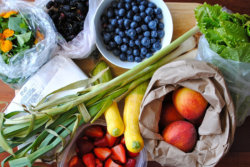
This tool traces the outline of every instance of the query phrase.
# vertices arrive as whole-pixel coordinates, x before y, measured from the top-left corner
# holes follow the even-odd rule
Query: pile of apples
[[[176,147],[185,152],[189,152],[193,150],[198,138],[196,127],[200,125],[202,121],[206,111],[208,103],[205,99],[200,93],[188,88],[181,87],[168,96],[166,98],[164,101],[161,114],[161,118],[159,124],[160,128],[162,131],[162,135],[165,141],[170,144]]]
[[[93,125],[84,130],[83,136],[77,139],[76,144],[76,155],[72,157],[68,165],[70,167],[135,167],[136,163],[136,158],[140,153],[135,153],[129,152],[126,148],[125,143],[124,136],[116,137],[111,136],[107,131],[106,126]]]

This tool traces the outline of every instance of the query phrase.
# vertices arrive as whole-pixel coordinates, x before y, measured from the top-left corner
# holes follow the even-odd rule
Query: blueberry
[[[136,36],[136,31],[133,29],[129,29],[128,32],[128,36],[132,38]]]
[[[130,27],[134,29],[135,28],[137,27],[137,22],[133,22],[135,21],[131,22]]]
[[[124,21],[123,23],[123,19],[119,19],[118,21],[118,25],[123,25]]]
[[[136,30],[137,34],[141,33],[142,32],[142,28],[141,27],[137,27]]]
[[[127,27],[125,28],[130,27],[131,21],[129,19],[125,19],[124,22],[124,27]]]
[[[113,8],[117,7],[118,3],[117,1],[112,1],[111,5],[113,6],[111,7],[115,7]]]
[[[129,41],[129,39],[125,37],[122,39],[123,43],[128,43]]]
[[[148,5],[148,7],[153,8],[157,7],[156,6],[153,2],[149,2]]]
[[[146,56],[146,58],[150,58],[152,55],[152,53],[147,53]]]
[[[129,3],[133,0],[125,0],[125,2]]]
[[[132,40],[129,41],[129,46],[132,47],[136,46],[135,45],[135,42]]]
[[[113,49],[108,45],[107,44],[106,48],[109,52],[110,51]]]
[[[159,21],[158,26],[159,30],[163,30],[164,28],[164,23],[160,22]]]
[[[142,20],[140,16],[136,15],[133,17],[133,19],[134,21],[139,22]]]
[[[133,12],[132,11],[128,11],[126,16],[127,16],[128,19],[132,19],[133,17]]]
[[[139,12],[139,8],[136,6],[132,6],[132,11],[135,13]]]
[[[144,36],[143,35],[139,35],[138,37],[139,41],[140,39],[141,41]]]
[[[126,12],[125,9],[122,8],[121,10],[120,8],[118,13],[120,17],[121,15],[121,17],[125,15]]]
[[[114,16],[114,11],[112,9],[108,9],[107,13],[107,17],[110,18]]]
[[[144,19],[145,24],[146,23],[148,23],[152,20],[151,16],[146,16]]]
[[[128,46],[124,44],[122,45],[121,46],[121,50],[122,52],[126,52],[128,47],[126,47]]]
[[[114,39],[117,44],[120,45],[122,42],[122,38],[118,35],[116,35]]]
[[[107,31],[110,32],[114,31],[115,29],[113,28],[115,27],[109,24],[108,26],[107,24]]]
[[[150,40],[151,44],[153,44],[157,41],[156,40],[155,38],[151,38]]]
[[[157,35],[157,31],[151,31],[151,37],[153,38],[157,38],[158,34]]]
[[[64,11],[69,12],[71,8],[69,5],[64,5],[63,8]]]
[[[140,12],[143,12],[145,10],[145,6],[143,5],[141,5],[139,6]]]
[[[148,2],[146,1],[141,1],[140,4],[141,5],[147,6],[148,4]]]
[[[144,37],[143,39],[142,37],[141,44],[144,46],[149,46],[150,44],[150,39],[148,37]]]
[[[119,49],[115,49],[112,51],[115,56],[119,56],[120,54],[120,50]]]
[[[110,41],[109,43],[109,47],[114,48],[117,46],[115,42],[114,41]]]
[[[147,53],[147,49],[144,47],[141,48],[141,53],[142,55],[146,55]]]
[[[133,62],[134,61],[134,57],[132,55],[128,55],[127,58],[128,63],[129,62]]]
[[[105,33],[104,32],[103,37],[105,41],[109,41],[111,38],[111,34],[109,33]]]
[[[148,27],[153,30],[156,29],[157,25],[156,21],[152,20],[154,21],[150,21],[148,24]]]
[[[158,8],[154,9],[154,13],[157,14],[155,15],[162,14],[162,9],[161,8]]]
[[[160,38],[160,39],[164,37],[165,36],[165,32],[162,30],[160,30],[156,33],[158,34],[158,38]]]
[[[140,62],[142,61],[141,57],[135,57],[135,61],[139,63]]]
[[[152,15],[153,13],[153,9],[149,7],[149,9],[148,7],[145,11],[147,15]]]
[[[150,35],[150,31],[146,31],[142,34],[146,37],[150,37],[151,33]]]
[[[134,49],[133,52],[134,57],[135,56],[139,56],[140,53],[138,49]]]
[[[121,30],[118,28],[116,28],[115,31],[116,35],[117,33],[118,35]]]
[[[146,13],[145,12],[141,12],[140,15],[141,18],[145,18],[146,17]]]
[[[111,25],[116,26],[117,24],[117,19],[112,19],[111,21]]]
[[[127,10],[131,9],[131,4],[127,3],[125,3],[125,9]]]
[[[160,42],[159,41],[153,44],[153,48],[155,51],[160,50],[162,46]]]
[[[141,26],[141,27],[143,31],[147,31],[148,30],[148,26],[144,24],[144,25]]]
[[[120,31],[119,34],[120,37],[124,37],[125,35],[126,34],[122,31]]]
[[[117,8],[120,9],[124,7],[124,3],[123,2],[119,2],[117,5]]]
[[[157,16],[156,14],[157,19],[161,19],[159,20],[163,19],[163,15],[162,14],[158,14]]]
[[[131,55],[133,50],[130,48],[127,50],[127,55]]]
[[[120,60],[125,61],[127,60],[126,54],[122,53],[121,55],[120,53]]]
[[[141,44],[140,40],[138,39],[136,40],[135,41],[135,45],[140,46]]]

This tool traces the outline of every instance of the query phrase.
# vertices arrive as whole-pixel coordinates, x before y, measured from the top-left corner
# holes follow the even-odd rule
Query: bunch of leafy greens
[[[15,14],[17,15],[13,15],[8,18],[6,18],[0,17],[0,33],[4,33],[2,32],[6,29],[9,29],[14,31],[14,35],[6,39],[7,40],[11,41],[13,45],[12,46],[13,48],[8,52],[6,52],[0,51],[2,58],[6,64],[9,64],[10,60],[13,56],[17,54],[33,47],[35,39],[35,34],[28,25],[28,23],[26,19],[20,14]]]
[[[250,16],[246,15],[241,15],[237,13],[233,14],[230,14],[225,11],[223,11],[221,6],[217,5],[212,6],[206,3],[202,4],[204,5],[198,6],[195,10],[195,16],[199,26],[200,30],[205,36],[209,44],[211,49],[217,53],[225,59],[228,59],[236,61],[250,63]]]

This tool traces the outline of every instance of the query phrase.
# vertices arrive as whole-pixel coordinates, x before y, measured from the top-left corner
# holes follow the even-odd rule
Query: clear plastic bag
[[[207,41],[205,37],[203,36],[202,35],[199,42],[197,59],[200,60],[208,62],[215,65],[216,66],[220,69],[224,76],[229,90],[233,99],[236,111],[237,126],[239,126],[243,124],[246,117],[250,115],[250,63],[246,63],[240,62],[224,59],[218,55],[218,54],[211,50]]]
[[[99,5],[102,0],[89,0],[89,9],[86,17],[84,21],[84,27],[82,31],[71,41],[67,42],[63,38],[60,42],[61,49],[59,50],[58,55],[59,55],[74,59],[82,59],[87,57],[93,52],[95,48],[96,38],[94,22],[94,16],[97,9]],[[45,8],[46,4],[51,0],[36,0],[35,5],[42,8],[46,11],[47,11],[46,6]]]
[[[20,14],[25,17],[27,21],[30,28],[34,31],[38,29],[44,35],[44,39],[38,43],[32,48],[18,53],[11,58],[9,64],[6,64],[0,56],[0,79],[1,79],[15,89],[19,89],[31,75],[35,72],[52,57],[53,53],[57,46],[57,36],[54,25],[48,15],[42,10],[34,6],[33,6],[26,2],[15,0],[6,0],[0,6],[0,13],[5,12],[10,10],[14,10],[19,11]]]

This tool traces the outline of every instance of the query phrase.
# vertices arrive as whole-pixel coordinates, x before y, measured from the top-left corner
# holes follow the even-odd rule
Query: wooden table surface
[[[217,166],[218,167],[250,167],[250,117],[249,117],[242,126],[236,129],[235,139],[229,153],[221,160]],[[210,0],[207,2],[213,4],[218,3],[222,5],[235,12],[244,13],[250,15],[250,0],[238,0],[240,1],[232,0]],[[12,89],[1,81],[0,82],[0,101],[10,102],[13,99],[14,95],[14,90]],[[197,2],[202,3],[205,1],[201,0],[171,0],[166,2]],[[0,162],[7,155],[1,154],[0,154]],[[159,166],[154,163],[149,163],[149,167],[150,166],[154,167]],[[191,25],[183,25],[185,29],[189,29]],[[177,34],[175,33],[174,39],[175,38],[182,34]],[[0,106],[0,111],[5,106],[1,105]],[[83,67],[81,63],[77,62],[78,65]],[[174,17],[178,17],[180,16],[176,16]],[[121,70],[119,73],[122,72]]]

